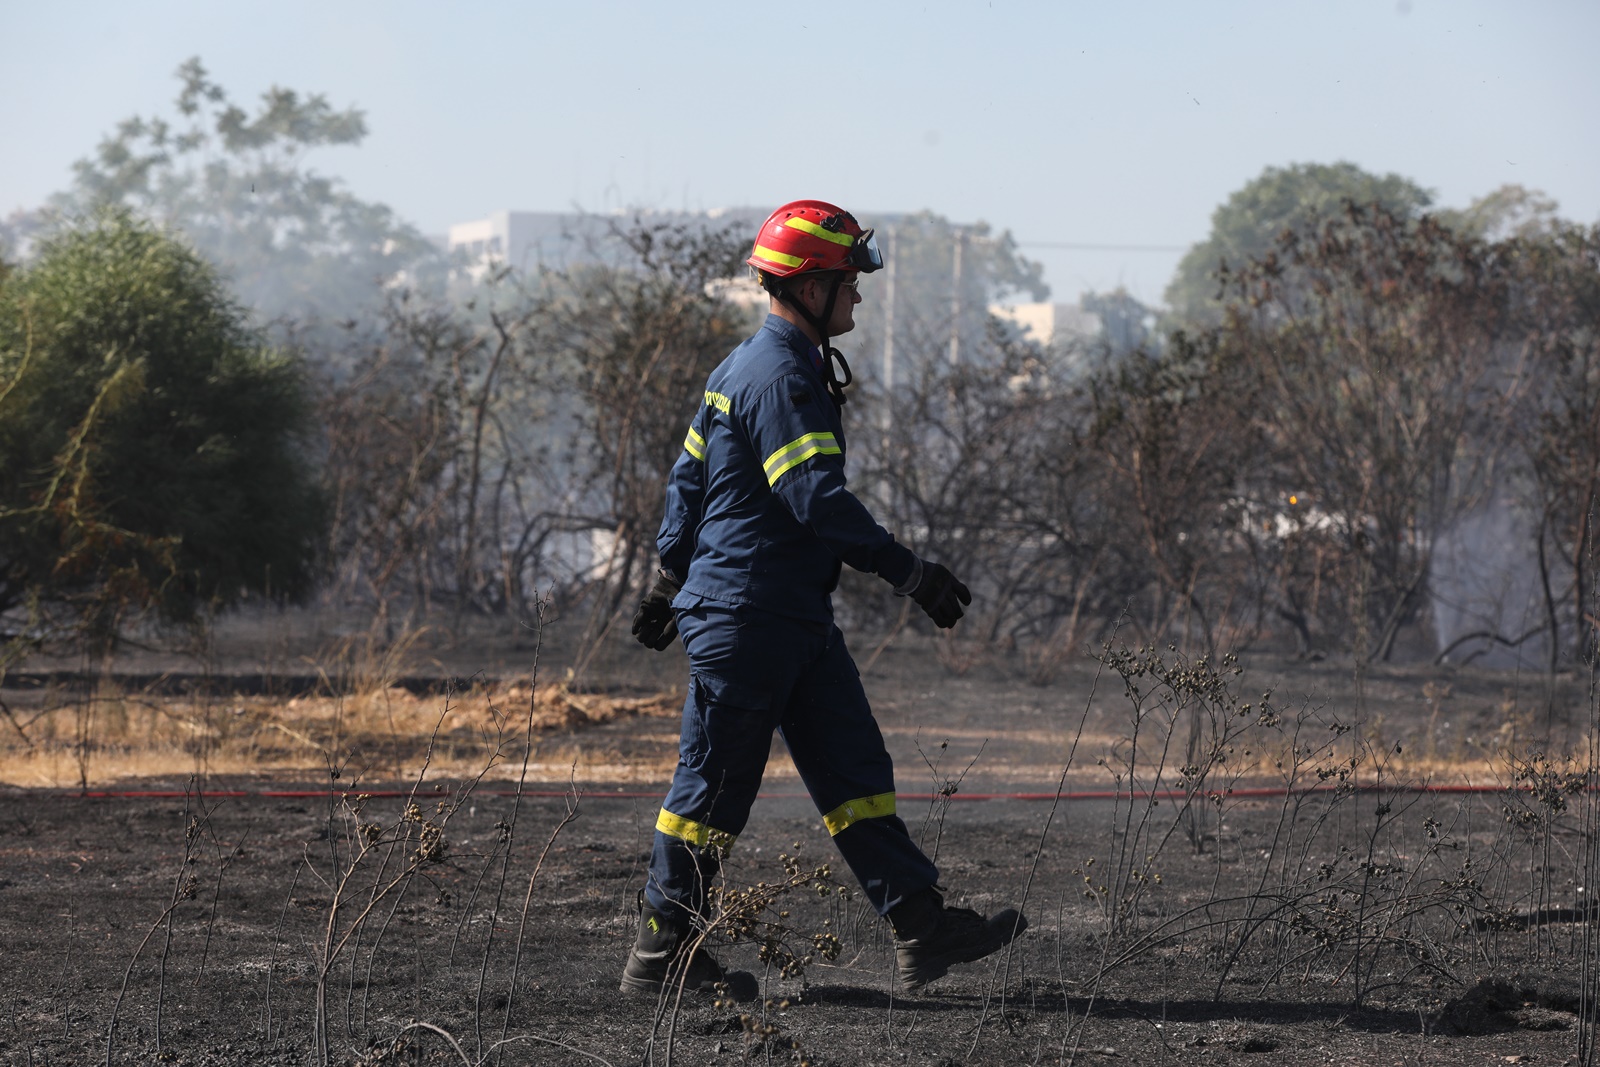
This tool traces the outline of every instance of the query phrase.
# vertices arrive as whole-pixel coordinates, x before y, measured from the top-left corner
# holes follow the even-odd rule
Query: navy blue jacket
[[[840,414],[828,394],[814,346],[798,327],[777,315],[769,315],[761,330],[740,345],[712,372],[667,485],[665,514],[657,540],[663,568],[685,580],[674,606],[691,609],[701,600],[760,609],[804,620],[827,621],[832,617],[830,594],[837,585],[841,561],[899,586],[912,575],[916,557],[876,523],[864,505],[847,489],[844,471],[845,441]]]

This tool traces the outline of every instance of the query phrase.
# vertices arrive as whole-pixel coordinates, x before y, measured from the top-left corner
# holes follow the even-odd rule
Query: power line
[[[1036,241],[1017,241],[1019,247],[1043,248],[1071,250],[1139,252],[1188,252],[1188,246],[1137,245]]]

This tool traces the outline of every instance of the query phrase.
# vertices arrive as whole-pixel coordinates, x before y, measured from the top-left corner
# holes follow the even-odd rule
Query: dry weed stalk
[[[174,879],[169,901],[147,930],[127,963],[112,1010],[106,1033],[105,1067],[112,1067],[115,1036],[118,1019],[132,973],[140,957],[158,930],[166,930],[166,937],[161,957],[155,1021],[155,1043],[157,1057],[161,1057],[162,1023],[162,1006],[164,1001],[166,968],[171,944],[171,922],[174,913],[182,903],[195,897],[198,887],[198,879],[190,869],[195,860],[195,846],[201,832],[200,821],[190,816],[192,793],[186,789],[183,813],[185,822],[184,847]]]
[[[325,877],[311,865],[307,868],[332,892],[317,957],[314,1020],[314,1045],[318,1061],[325,1065],[329,1059],[328,994],[330,979],[347,946],[358,945],[363,929],[383,902],[402,896],[416,877],[428,878],[431,869],[446,862],[449,849],[448,824],[465,806],[486,775],[501,761],[502,744],[496,744],[476,776],[450,789],[425,812],[420,797],[439,735],[454,706],[447,694],[422,762],[400,813],[385,823],[366,818],[369,794],[344,792],[334,801],[332,793],[326,821],[330,869]],[[381,930],[369,949],[369,967],[382,942]],[[339,767],[330,765],[330,778],[336,781],[342,776]],[[354,907],[354,915],[343,914]]]
[[[1196,946],[1214,974],[1214,997],[1249,964],[1248,981],[1263,990],[1282,981],[1320,981],[1344,988],[1354,1010],[1388,987],[1405,984],[1420,974],[1454,985],[1468,984],[1471,963],[1496,964],[1507,931],[1527,938],[1516,957],[1562,964],[1592,950],[1599,913],[1586,904],[1568,908],[1570,885],[1594,884],[1583,872],[1593,855],[1594,756],[1553,758],[1537,750],[1508,760],[1498,821],[1474,834],[1475,802],[1435,793],[1399,744],[1383,740],[1379,722],[1364,718],[1360,729],[1319,707],[1285,708],[1268,693],[1253,701],[1238,695],[1240,671],[1232,657],[1189,660],[1170,647],[1106,650],[1097,659],[1122,679],[1128,711],[1123,739],[1099,760],[1117,787],[1107,852],[1082,858],[1073,873],[1098,922],[1099,959],[1086,975],[1070,976],[1062,944],[1057,946],[1057,974],[1069,1019],[1059,1052],[1069,1060],[1081,1035],[1065,991],[1076,983],[1087,991],[1086,1016],[1108,975],[1131,964]],[[1177,842],[1214,863],[1208,891],[1176,910],[1168,904],[1160,871],[1184,858],[1172,852]],[[1279,798],[1264,833],[1248,845],[1227,818],[1246,784]],[[1249,861],[1256,868],[1243,892],[1225,888],[1222,865]],[[1053,805],[1031,867],[1025,898],[1048,837]],[[1057,791],[1064,787],[1083,730],[1081,720]]]
[[[829,901],[848,901],[853,892],[834,877],[830,866],[805,867],[800,860],[801,845],[793,844],[794,853],[779,854],[784,876],[773,882],[761,881],[751,885],[731,885],[723,870],[715,884],[706,887],[707,918],[696,918],[693,934],[676,970],[669,973],[658,1001],[645,1051],[645,1062],[653,1064],[662,1026],[667,1026],[662,1067],[673,1067],[678,1019],[682,1010],[689,959],[711,939],[728,944],[755,944],[769,979],[775,970],[779,979],[805,979],[806,967],[817,959],[836,960],[844,947],[831,916],[822,920],[822,931],[807,932],[794,926],[789,901],[796,894],[810,894]],[[775,1004],[763,999],[761,1016],[742,1011],[737,1018],[750,1055],[760,1048],[770,1055],[774,1048],[789,1052],[797,1063],[809,1063],[797,1039],[782,1034],[765,1013]],[[734,1007],[736,1002],[718,997],[717,1007]]]
[[[937,759],[931,759],[921,746],[919,738],[914,738],[913,743],[928,769],[933,788],[918,837],[918,845],[932,861],[937,862],[945,822],[953,799],[967,775],[976,764],[987,744],[986,738],[966,766],[953,778],[941,774],[940,765],[949,748],[949,740],[940,741]],[[934,824],[934,839],[931,850],[926,842],[930,824]]]

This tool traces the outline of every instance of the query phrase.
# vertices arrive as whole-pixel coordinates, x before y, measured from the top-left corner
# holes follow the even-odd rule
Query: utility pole
[[[965,230],[958,230],[953,253],[953,276],[951,310],[951,330],[949,344],[949,361],[952,369],[959,364],[960,353],[961,299],[961,289],[963,261],[963,252],[966,241]]]
[[[895,340],[898,254],[895,229],[889,228],[885,233],[884,253],[887,258],[885,282],[885,322],[881,366],[882,396],[879,416],[880,450],[886,472],[892,451],[895,374]],[[893,482],[885,473],[880,489],[882,499],[887,506],[893,500]]]
[[[885,397],[891,396],[894,388],[895,368],[896,285],[897,263],[895,232],[892,227],[885,233],[885,254],[887,258],[885,301],[885,323],[882,359],[882,379]],[[889,407],[885,405],[885,424],[887,428]]]

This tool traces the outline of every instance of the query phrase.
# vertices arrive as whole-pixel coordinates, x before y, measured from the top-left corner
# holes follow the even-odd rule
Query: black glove
[[[950,629],[964,615],[964,606],[971,603],[971,592],[942,564],[919,561],[919,573],[912,574],[917,583],[907,593],[940,628]]]
[[[664,569],[659,571],[657,579],[642,600],[633,617],[631,631],[639,642],[657,651],[665,650],[676,638],[678,633],[676,617],[671,605],[673,599],[681,588],[681,582]]]

